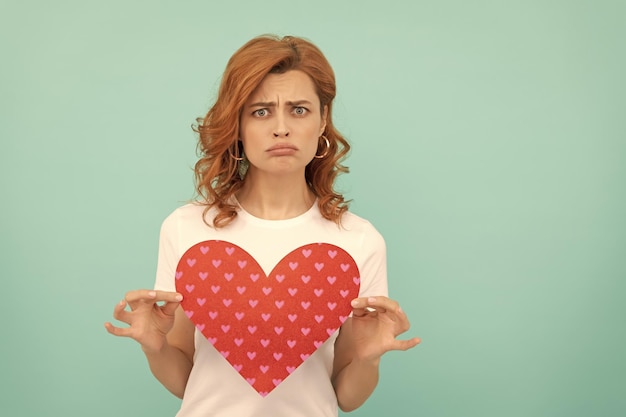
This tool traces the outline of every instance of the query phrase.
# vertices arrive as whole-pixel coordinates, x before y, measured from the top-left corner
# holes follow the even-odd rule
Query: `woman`
[[[355,410],[365,402],[377,385],[380,357],[389,350],[406,350],[418,344],[420,339],[396,340],[397,336],[409,329],[409,321],[397,303],[387,297],[385,241],[369,222],[347,211],[347,202],[333,187],[337,174],[348,171],[340,163],[350,147],[332,124],[332,104],[336,93],[333,69],[317,47],[302,38],[263,36],[250,40],[232,56],[225,70],[216,102],[198,127],[200,158],[195,167],[196,185],[202,201],[177,208],[162,224],[155,290],[130,291],[114,310],[114,318],[130,325],[124,329],[105,323],[110,334],[134,338],[143,348],[153,374],[169,390],[183,400],[178,416],[338,416],[338,407],[345,411]],[[206,332],[199,313],[193,316],[195,302],[217,307],[221,302],[218,296],[197,297],[190,292],[196,285],[176,286],[186,254],[204,241],[215,245],[226,242],[250,258],[250,265],[256,261],[265,274],[285,261],[289,253],[311,253],[308,244],[328,245],[328,254],[344,253],[358,267],[358,295],[344,303],[352,317],[339,316],[340,330],[315,343],[315,351],[302,355],[298,366],[289,366],[287,377],[274,378],[272,390],[255,387],[254,375],[244,377],[241,364],[229,360],[230,351],[218,350],[217,338]],[[245,335],[252,340],[257,324],[231,330],[230,324],[221,324],[224,334]],[[271,343],[295,346],[315,324],[310,316],[300,335]],[[282,307],[283,299],[272,299],[271,288],[262,287],[267,299]],[[264,313],[258,327],[269,328],[269,313]],[[297,327],[296,309],[285,316]],[[228,343],[244,344],[244,337],[233,337]],[[256,353],[247,349],[248,360],[254,363]],[[274,360],[279,364],[283,353],[274,351]],[[256,372],[260,379],[265,369],[262,363]],[[295,277],[288,289],[295,296]],[[241,274],[233,279],[242,283],[247,279]],[[324,314],[315,314],[315,321],[324,320]],[[214,320],[219,311],[207,310]],[[322,287],[314,289],[318,297],[323,292]],[[251,310],[259,299],[249,300]],[[212,285],[215,295],[221,285]],[[335,276],[325,277],[333,285]],[[243,294],[244,284],[235,287]],[[308,307],[308,301],[301,301],[302,308]],[[271,341],[261,338],[260,342],[266,345]],[[221,301],[230,305],[232,297]],[[278,333],[284,326],[272,327]],[[328,302],[329,309],[338,303]],[[243,311],[236,313],[241,320]]]

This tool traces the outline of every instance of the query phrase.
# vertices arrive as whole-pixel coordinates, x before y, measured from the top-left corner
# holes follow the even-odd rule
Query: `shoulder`
[[[209,209],[209,212],[205,213],[207,206],[204,204],[197,202],[191,202],[175,209],[164,219],[161,226],[162,230],[167,230],[178,229],[188,227],[196,227],[201,224],[206,226],[204,220],[205,216],[209,222],[214,214]]]
[[[341,227],[350,232],[359,233],[363,240],[363,244],[372,247],[385,249],[385,241],[382,235],[370,221],[353,213],[348,211],[349,212],[344,213],[341,219]]]
[[[343,214],[341,218],[341,225],[344,229],[349,230],[356,230],[361,231],[365,233],[370,233],[376,235],[382,236],[373,224],[368,220],[352,212],[348,211]]]
[[[341,217],[341,221],[342,225],[355,227],[374,228],[374,227],[370,221],[350,211],[346,211]]]
[[[199,216],[201,221],[207,207],[205,204],[198,202],[191,202],[184,205],[180,206],[175,209],[165,218],[164,222],[172,221],[189,220],[197,219]],[[207,215],[211,215],[208,212]]]

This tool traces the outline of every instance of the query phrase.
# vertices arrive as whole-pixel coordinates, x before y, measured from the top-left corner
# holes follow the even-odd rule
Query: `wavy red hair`
[[[322,109],[327,108],[326,127],[324,133],[329,143],[327,153],[325,140],[318,144],[318,155],[326,153],[323,158],[314,158],[305,169],[305,179],[318,200],[319,209],[323,217],[340,224],[341,216],[348,208],[348,203],[341,194],[334,190],[335,179],[341,173],[347,173],[349,169],[341,164],[350,149],[349,144],[335,128],[332,121],[332,106],[336,93],[334,72],[319,48],[306,39],[291,36],[279,37],[272,35],[264,35],[252,39],[235,52],[228,62],[220,86],[216,102],[195,128],[199,136],[198,150],[201,156],[195,165],[196,190],[207,206],[204,213],[207,225],[206,213],[214,206],[218,211],[212,222],[213,227],[224,227],[236,218],[238,208],[233,202],[232,197],[244,184],[238,173],[238,162],[230,155],[241,156],[241,145],[239,141],[239,122],[244,103],[268,73],[283,73],[290,70],[298,70],[307,74],[315,85]]]

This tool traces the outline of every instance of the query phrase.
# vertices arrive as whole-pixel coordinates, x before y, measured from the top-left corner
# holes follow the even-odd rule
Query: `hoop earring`
[[[238,161],[238,173],[240,180],[244,180],[250,165],[248,160],[245,154],[245,152],[242,152],[242,156]]]
[[[232,152],[230,148],[229,147],[228,152],[230,157],[236,161],[241,161],[245,158],[235,156]],[[238,150],[238,145],[236,145],[236,149]]]
[[[314,158],[321,159],[325,157],[328,153],[330,149],[330,144],[328,138],[325,136],[323,135],[319,137],[325,140],[326,148],[322,155],[315,155]]]

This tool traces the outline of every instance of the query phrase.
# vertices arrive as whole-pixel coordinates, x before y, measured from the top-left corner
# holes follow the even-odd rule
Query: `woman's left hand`
[[[384,296],[364,297],[354,299],[351,304],[353,308],[352,327],[351,331],[355,349],[354,356],[362,360],[376,360],[385,353],[392,350],[399,350],[404,351],[416,346],[421,341],[417,337],[406,340],[397,340],[397,336],[409,330],[410,324],[406,315],[397,302]]]

